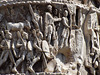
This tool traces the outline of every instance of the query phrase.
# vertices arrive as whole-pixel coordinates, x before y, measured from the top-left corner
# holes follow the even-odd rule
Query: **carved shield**
[[[42,43],[42,48],[47,58],[48,58],[52,57],[50,56],[50,52],[48,44],[46,40],[43,40]]]

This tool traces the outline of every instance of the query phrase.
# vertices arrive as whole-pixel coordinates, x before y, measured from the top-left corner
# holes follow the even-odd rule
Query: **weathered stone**
[[[33,75],[99,75],[100,71],[100,36],[100,6],[100,1],[98,0],[1,0],[0,3],[0,74],[6,74],[10,75],[10,74],[14,75],[11,73],[22,75],[22,74]]]

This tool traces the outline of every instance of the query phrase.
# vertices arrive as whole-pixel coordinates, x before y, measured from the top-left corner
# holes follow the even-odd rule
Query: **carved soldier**
[[[16,47],[20,49],[19,58],[16,62],[16,65],[14,65],[14,69],[13,67],[12,72],[19,73],[16,68],[17,68],[20,63],[25,60],[25,58],[27,51],[27,45],[28,33],[27,33],[23,31],[18,32],[20,31],[17,32],[19,38],[17,42],[17,43]],[[21,35],[22,33],[22,37]],[[21,33],[21,34],[20,35],[20,33]]]
[[[15,58],[19,58],[19,50],[20,52],[19,47],[17,47],[17,43],[19,40],[19,38],[17,38],[17,32],[15,31],[12,32],[13,37],[12,42],[12,50],[15,57]],[[22,44],[19,45],[22,46]]]
[[[4,41],[3,39],[0,45],[0,48],[3,50],[0,58],[0,66],[5,62],[7,61],[8,57],[9,57],[11,61],[15,66],[15,61],[13,55],[11,51],[12,43],[11,45],[12,34],[13,33],[11,33],[7,30],[5,30],[6,35],[4,36],[3,34],[3,37],[5,37]]]
[[[32,60],[34,59],[34,52],[33,45],[32,41],[28,41],[28,42],[27,46],[28,50],[26,57],[27,61],[27,68],[29,71],[34,73],[35,72],[30,65],[32,64]]]
[[[58,49],[58,31],[60,30],[58,30],[60,26],[60,22],[56,22],[54,23],[55,25],[55,29],[56,29],[54,38],[53,39],[53,45],[56,49],[57,51]],[[55,8],[54,13],[54,18],[58,18],[58,9]]]
[[[34,39],[33,46],[36,50],[35,56],[34,57],[36,58],[33,58],[28,68],[29,71],[34,73],[35,72],[32,67],[33,67],[33,66],[36,62],[40,60],[42,49],[41,50],[41,45],[43,37],[43,35],[38,28],[36,31],[35,28],[32,32],[34,36]]]
[[[65,10],[63,15],[64,15],[62,18],[63,30],[61,36],[60,48],[61,48],[65,45],[66,46],[68,46],[68,41],[69,35],[69,31],[70,25],[69,27],[68,22],[67,15],[68,17],[68,12],[69,11]]]
[[[45,13],[45,30],[46,28],[45,32],[46,30],[45,35],[46,36],[49,44],[51,43],[51,36],[53,33],[53,38],[55,38],[55,31],[56,31],[55,27],[54,22],[59,21],[61,21],[61,18],[53,18],[52,14],[51,16],[52,12],[52,6],[50,5],[47,6],[48,12]]]

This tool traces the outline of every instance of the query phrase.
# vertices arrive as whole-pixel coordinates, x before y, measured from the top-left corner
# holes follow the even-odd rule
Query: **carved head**
[[[22,34],[23,39],[28,39],[28,33],[24,32]]]
[[[52,6],[50,5],[48,5],[47,8],[50,13],[52,13]]]
[[[38,38],[43,39],[43,35],[41,31],[38,29],[36,29],[36,34]]]
[[[33,28],[32,32],[35,37],[36,35],[36,30],[34,29]]]
[[[36,33],[38,37],[39,35],[40,30],[38,29],[36,29]]]
[[[68,11],[66,10],[65,9],[63,14],[66,18],[68,15]]]
[[[7,40],[8,39],[12,39],[12,33],[9,32],[9,30],[5,30]]]
[[[54,11],[55,16],[56,15],[58,14],[58,10],[56,8]]]

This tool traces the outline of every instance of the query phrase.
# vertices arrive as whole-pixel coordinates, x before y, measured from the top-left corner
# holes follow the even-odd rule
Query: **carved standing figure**
[[[5,62],[7,61],[8,57],[9,57],[11,61],[15,66],[15,61],[13,55],[11,51],[11,45],[12,47],[11,41],[12,37],[12,33],[11,33],[7,30],[5,30],[6,33],[4,41],[3,39],[0,45],[0,48],[3,50],[0,58],[0,66]]]
[[[35,48],[36,49],[35,58],[33,58],[28,68],[29,71],[34,73],[35,72],[32,67],[33,67],[33,66],[36,62],[40,60],[42,49],[41,50],[41,45],[43,37],[43,35],[38,28],[36,31],[35,28],[32,32],[34,36],[33,48]]]
[[[76,22],[76,7],[73,3],[73,5],[69,4],[71,5],[67,5],[70,16],[70,26],[75,27],[77,27]]]
[[[16,68],[17,68],[20,63],[25,60],[25,58],[27,51],[27,45],[28,33],[27,33],[23,31],[18,32],[20,31],[17,32],[19,38],[17,42],[17,43],[16,47],[20,49],[19,59],[16,61],[16,65],[14,65],[14,69],[13,67],[12,72],[14,72],[18,74],[19,73]],[[22,37],[21,34],[20,33],[22,33]]]
[[[68,46],[68,41],[69,35],[69,31],[70,25],[69,27],[68,22],[67,15],[68,17],[68,12],[69,11],[65,10],[63,15],[64,15],[62,18],[63,30],[61,35],[60,48],[62,48],[65,44],[65,47]]]
[[[35,73],[35,71],[31,68],[33,67],[32,64],[34,62],[32,62],[34,58],[34,54],[33,43],[32,41],[28,41],[28,42],[27,46],[28,50],[26,57],[27,61],[27,68],[30,72]],[[35,57],[35,59],[36,59],[36,58]]]
[[[53,18],[52,13],[52,6],[50,5],[47,6],[48,12],[45,13],[45,32],[46,30],[45,35],[47,38],[47,40],[49,44],[51,43],[51,39],[52,37],[51,37],[53,33],[53,37],[56,37],[55,36],[56,31],[55,27],[54,22],[59,21],[61,21],[61,18]]]

